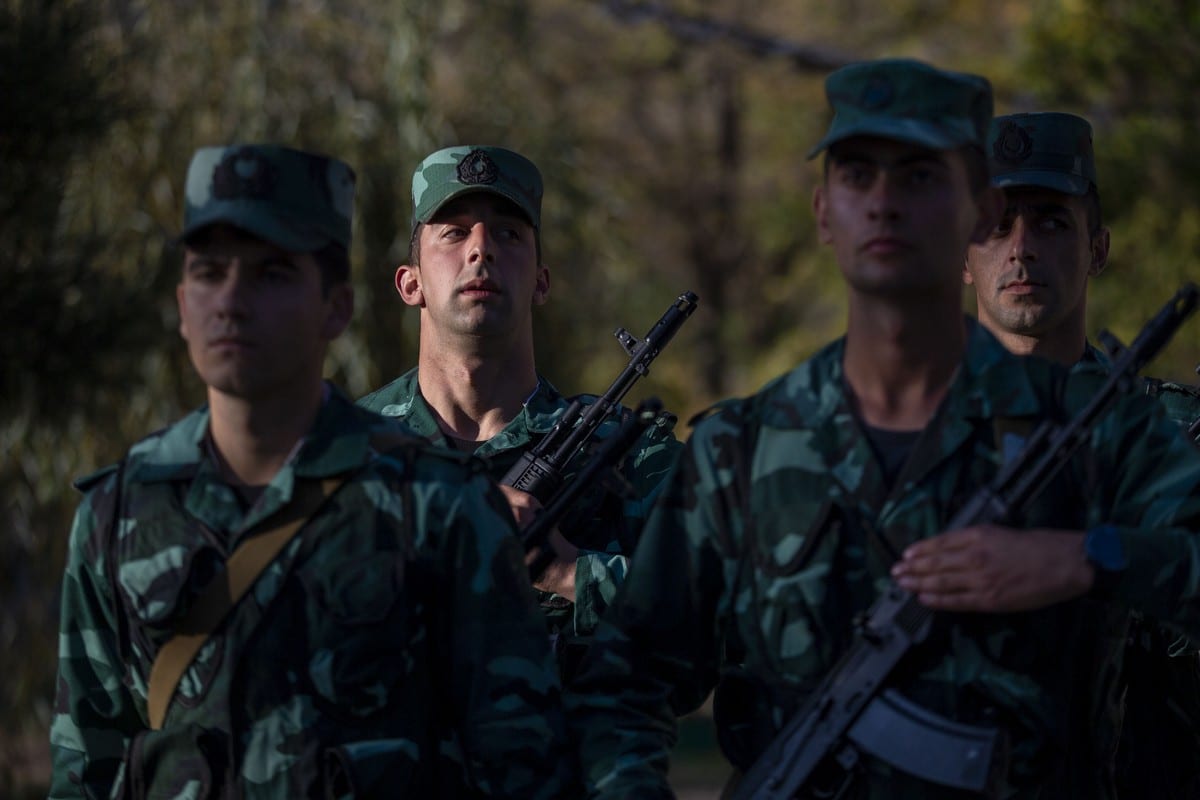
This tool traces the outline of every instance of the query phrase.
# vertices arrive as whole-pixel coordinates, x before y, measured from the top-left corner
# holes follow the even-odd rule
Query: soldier
[[[1065,112],[1019,113],[996,118],[991,125],[988,153],[994,184],[1006,191],[1006,211],[986,241],[969,246],[963,278],[976,288],[978,319],[1012,352],[1044,356],[1059,363],[1109,366],[1108,358],[1086,340],[1087,281],[1105,268],[1111,236],[1102,222],[1091,126],[1085,119]],[[1194,647],[1168,630],[1137,620],[1123,667],[1126,699],[1116,777],[1120,797],[1193,798],[1200,796],[1200,668]],[[1185,426],[1200,418],[1200,390],[1150,378],[1146,392],[1158,397],[1172,419]]]
[[[459,771],[438,758],[438,741],[455,739],[474,795],[559,798],[570,780],[557,682],[537,605],[520,588],[526,579],[509,508],[472,458],[435,451],[396,424],[359,408],[321,376],[326,347],[348,324],[353,306],[348,260],[355,175],[341,161],[277,146],[249,145],[199,149],[188,169],[183,234],[184,260],[177,295],[182,338],[207,392],[207,405],[133,446],[121,462],[79,483],[85,494],[72,529],[63,593],[56,717],[52,725],[53,797],[451,797]]]
[[[976,288],[978,319],[1013,353],[1038,355],[1068,365],[1083,361],[1107,364],[1105,355],[1086,341],[1087,281],[1106,268],[1111,236],[1102,219],[1090,124],[1078,116],[1056,112],[1013,114],[996,118],[990,132],[988,154],[995,185],[1006,190],[1006,209],[999,225],[985,241],[969,248],[963,278]],[[1147,381],[1147,393],[1159,397],[1170,417],[1185,427],[1200,419],[1200,389],[1158,380]]]
[[[1077,678],[1095,668],[1084,622],[1096,607],[1083,596],[1101,592],[1198,628],[1197,585],[1187,571],[1158,572],[1161,555],[1188,554],[1200,519],[1200,458],[1145,398],[1123,397],[1089,444],[1019,521],[1024,531],[989,524],[936,535],[975,490],[991,479],[1008,452],[1009,437],[1039,418],[1073,412],[1098,384],[1096,374],[1070,375],[1044,360],[1016,358],[962,312],[961,264],[967,243],[982,241],[999,219],[1002,197],[989,183],[983,151],[993,102],[988,81],[905,59],[855,64],[830,74],[825,87],[835,118],[814,153],[826,150],[825,174],[813,201],[820,239],[832,247],[850,294],[847,334],[749,398],[727,401],[695,427],[650,518],[626,583],[599,627],[579,673],[566,695],[573,732],[580,742],[587,786],[596,797],[668,797],[665,775],[676,715],[696,707],[715,686],[715,719],[723,751],[740,770],[747,769],[843,654],[855,635],[855,621],[893,577],[928,606],[964,612],[939,616],[936,636],[917,649],[888,683],[906,699],[953,721],[998,729],[1011,743],[1011,762],[993,761],[992,791],[1003,797],[1105,797],[1095,757],[1078,743],[1090,742],[1089,696]],[[862,752],[857,766],[827,764],[836,778],[849,777],[852,798],[935,798],[964,796]],[[1118,464],[1138,467],[1118,477]]]
[[[395,271],[395,287],[404,303],[420,309],[418,366],[358,402],[367,408],[398,419],[434,443],[486,457],[493,478],[500,480],[525,452],[547,434],[575,398],[564,397],[535,368],[532,309],[548,300],[552,273],[542,260],[540,235],[543,182],[537,166],[516,152],[494,146],[456,146],[433,152],[417,166],[412,178],[413,214],[409,262]],[[557,557],[537,586],[564,678],[573,668],[599,618],[621,582],[646,513],[679,446],[665,418],[643,435],[620,469],[632,496],[622,497],[600,486],[586,494],[564,520],[552,539]],[[531,495],[503,486],[522,527],[531,520],[538,503]],[[600,429],[601,438],[615,431],[615,422]]]

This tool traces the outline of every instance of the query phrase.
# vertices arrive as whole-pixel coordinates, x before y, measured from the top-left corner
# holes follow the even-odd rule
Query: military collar
[[[323,478],[349,471],[367,462],[371,456],[369,445],[369,414],[360,409],[337,387],[328,384],[328,399],[322,405],[315,422],[299,450],[290,461],[297,476]],[[146,483],[161,481],[187,480],[195,477],[206,460],[204,441],[210,423],[210,410],[205,404],[170,427],[134,445],[129,454],[130,481]]]
[[[1111,369],[1112,363],[1109,356],[1090,342],[1085,342],[1085,349],[1083,354],[1077,363],[1080,364],[1092,364],[1100,366],[1106,370]]]
[[[1043,404],[1031,378],[1031,372],[1052,369],[1050,362],[1040,358],[1016,356],[1007,350],[994,335],[972,318],[967,316],[968,337],[966,350],[959,375],[951,388],[949,398],[951,402],[958,398],[958,408],[951,407],[946,410],[968,418],[985,419],[1000,417],[1032,417],[1043,413]]]
[[[538,374],[536,387],[525,400],[521,411],[498,434],[482,444],[476,453],[480,455],[526,445],[533,436],[548,433],[568,404],[566,400],[548,380]],[[399,418],[418,435],[436,444],[445,438],[430,409],[420,392],[417,369],[415,368],[398,378],[390,388],[390,394],[398,401],[382,407],[379,412],[386,416]]]
[[[1041,403],[1030,379],[1027,361],[1007,351],[993,335],[969,316],[965,316],[967,339],[962,361],[945,400],[943,413],[970,419],[986,419],[994,416],[1017,417],[1032,416],[1040,413]],[[805,425],[821,426],[840,413],[849,413],[848,402],[843,386],[845,340],[844,336],[825,347],[804,364],[778,381],[775,386],[783,391],[778,398],[783,402],[775,409],[779,414],[798,415]]]

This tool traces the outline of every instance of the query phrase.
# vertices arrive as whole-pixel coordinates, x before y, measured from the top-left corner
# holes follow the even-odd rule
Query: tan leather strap
[[[150,727],[155,730],[161,729],[171,700],[185,671],[203,645],[264,570],[319,508],[344,482],[345,475],[320,481],[319,491],[308,491],[280,511],[287,518],[271,530],[252,536],[237,547],[226,562],[226,568],[197,596],[192,607],[180,622],[174,635],[158,651],[150,672],[147,695],[147,709]],[[304,484],[296,484],[299,493]]]

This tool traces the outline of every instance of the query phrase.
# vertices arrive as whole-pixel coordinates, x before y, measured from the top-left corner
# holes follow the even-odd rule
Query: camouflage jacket
[[[581,550],[576,566],[576,602],[542,591],[538,596],[558,652],[559,665],[565,680],[628,570],[628,555],[632,553],[649,510],[660,491],[671,462],[681,447],[668,424],[652,426],[630,453],[619,470],[626,484],[625,498],[599,486],[583,495],[576,510],[570,512],[559,526],[565,537]],[[492,478],[500,481],[522,454],[547,435],[574,398],[565,398],[546,380],[542,378],[518,415],[498,434],[480,445],[474,454],[487,460]],[[393,382],[359,400],[360,405],[389,417],[395,417],[432,443],[448,448],[452,446],[442,433],[419,390],[415,368]],[[602,424],[596,437],[600,441],[617,430],[616,420]],[[595,397],[580,396],[585,403],[593,402]]]
[[[1146,394],[1157,399],[1163,406],[1169,418],[1184,430],[1200,421],[1200,386],[1191,386],[1154,378],[1143,378]],[[1108,356],[1089,342],[1081,362],[1087,364],[1097,364],[1107,369],[1112,365]],[[1200,428],[1192,435],[1195,442],[1200,443]]]
[[[1121,669],[1119,674],[1096,673],[1100,692],[1113,688],[1125,698],[1121,707],[1109,710],[1120,715],[1112,726],[1117,730],[1115,780],[1119,797],[1164,800],[1191,800],[1200,795],[1200,661],[1196,644],[1186,636],[1179,636],[1166,625],[1155,624],[1134,612],[1123,663],[1110,665],[1110,670]],[[1200,389],[1150,378],[1143,379],[1146,394],[1161,402],[1169,418],[1185,430],[1200,417]],[[1080,363],[1111,369],[1111,360],[1090,342]]]
[[[745,769],[844,652],[853,635],[853,621],[889,582],[888,568],[908,543],[938,533],[969,496],[993,477],[1009,448],[997,445],[1038,419],[1079,408],[1103,377],[1095,372],[1071,374],[1042,360],[1013,357],[983,328],[971,322],[967,353],[949,392],[890,488],[843,390],[843,340],[834,343],[754,396],[726,403],[695,428],[648,523],[628,579],[597,631],[578,678],[567,688],[566,701],[589,789],[596,797],[670,797],[665,778],[675,716],[695,709],[715,686],[715,721],[724,753]],[[1120,659],[1124,637],[1112,637],[1105,604],[1092,595],[1026,614],[943,615],[932,638],[894,679],[896,689],[930,710],[962,722],[1003,727],[1013,743],[1005,797],[1103,797],[1112,784],[1090,727],[1104,717],[1096,707],[1120,698],[1091,696],[1098,659]],[[1145,397],[1123,396],[1083,450],[1017,525],[1083,529],[1113,523],[1125,548],[1129,566],[1111,590],[1116,601],[1198,629],[1200,617],[1200,457]],[[937,798],[949,795],[867,758],[850,798]]]
[[[57,702],[51,733],[54,797],[236,797],[253,798],[457,796],[460,779],[475,784],[470,795],[558,798],[571,778],[557,678],[512,530],[511,511],[475,459],[435,450],[391,422],[363,410],[334,390],[305,440],[252,506],[246,509],[208,456],[206,407],[136,444],[120,465],[89,479],[72,530],[63,593]],[[198,593],[239,542],[265,528],[314,482],[344,474],[346,481],[311,517],[202,648],[180,682],[161,731],[148,730],[147,687],[152,661]],[[438,741],[455,742],[458,751],[439,755]]]

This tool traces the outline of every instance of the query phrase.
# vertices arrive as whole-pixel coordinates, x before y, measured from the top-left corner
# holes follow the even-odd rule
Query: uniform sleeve
[[[617,590],[626,577],[629,559],[623,555],[581,550],[576,562],[575,584],[576,598],[574,606],[574,634],[578,636],[589,636],[593,634],[601,617],[616,596]]]
[[[116,481],[114,474],[87,495],[75,515],[69,543],[68,558],[63,582],[55,713],[50,732],[52,767],[50,798],[107,798],[121,767],[129,740],[144,726],[124,681],[124,667],[119,653],[115,604],[110,592],[105,559],[105,545],[111,533]]]
[[[699,707],[716,682],[723,620],[727,606],[724,589],[726,565],[732,562],[731,545],[723,538],[739,524],[730,512],[739,506],[729,470],[718,470],[720,439],[731,432],[714,418],[694,435],[667,479],[660,501],[650,516],[624,584],[600,624],[578,675],[567,689],[567,706],[572,732],[578,744],[588,796],[619,798],[672,798],[667,778],[669,752],[676,739],[676,717]]]
[[[1092,439],[1096,456],[1088,482],[1103,488],[1094,494],[1087,526],[1112,525],[1117,529],[1127,563],[1110,589],[1115,600],[1158,621],[1170,623],[1195,640],[1200,638],[1200,452],[1164,414],[1158,404],[1142,396],[1131,396],[1122,398],[1097,429]]]
[[[558,798],[576,795],[577,766],[567,742],[560,686],[542,616],[529,583],[511,513],[502,495],[483,478],[477,476],[455,493],[445,516],[447,528],[446,572],[451,581],[447,623],[450,651],[451,686],[460,721],[459,733],[467,770],[473,782],[489,796],[512,798]]]

